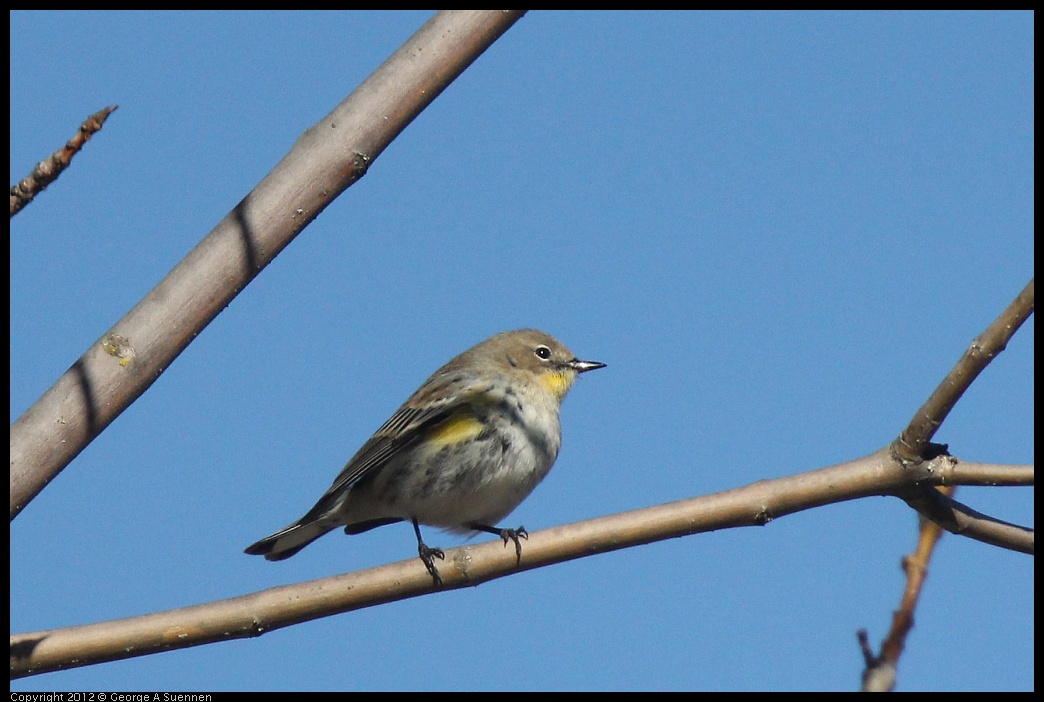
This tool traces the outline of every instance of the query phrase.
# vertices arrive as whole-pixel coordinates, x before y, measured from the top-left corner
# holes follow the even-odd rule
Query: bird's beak
[[[605,367],[607,365],[600,362],[588,361],[584,361],[577,359],[573,359],[569,364],[572,369],[574,369],[577,373],[581,373]]]

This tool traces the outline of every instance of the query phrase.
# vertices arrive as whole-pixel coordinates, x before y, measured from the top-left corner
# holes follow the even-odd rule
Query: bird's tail
[[[315,540],[337,527],[323,519],[306,521],[307,517],[284,529],[260,540],[245,549],[245,553],[251,555],[263,555],[267,560],[274,561],[282,560],[292,556]]]

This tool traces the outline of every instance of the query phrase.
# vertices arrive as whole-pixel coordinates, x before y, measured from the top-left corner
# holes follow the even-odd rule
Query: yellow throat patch
[[[547,391],[554,395],[560,402],[574,383],[577,373],[570,371],[566,372],[548,372],[540,374],[539,381]]]

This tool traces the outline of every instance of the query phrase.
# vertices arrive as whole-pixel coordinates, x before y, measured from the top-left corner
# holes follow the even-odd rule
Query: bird
[[[437,588],[443,583],[434,559],[445,559],[443,550],[425,545],[420,525],[471,535],[485,531],[515,545],[517,564],[521,564],[521,540],[529,537],[524,527],[510,529],[494,526],[512,512],[550,472],[561,446],[560,404],[580,374],[605,367],[605,363],[580,360],[553,336],[535,329],[520,329],[494,335],[450,360],[423,383],[350,459],[330,487],[301,519],[245,548],[245,553],[276,561],[287,559],[326,533],[342,527],[347,535],[356,535],[381,526],[404,521],[412,524],[418,542],[418,554]]]

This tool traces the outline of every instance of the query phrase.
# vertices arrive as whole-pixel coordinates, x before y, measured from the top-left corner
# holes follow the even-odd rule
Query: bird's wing
[[[349,488],[369,473],[380,468],[399,452],[424,437],[426,428],[439,423],[458,412],[462,407],[474,401],[474,393],[450,392],[444,397],[434,401],[430,399],[422,403],[412,403],[413,398],[397,410],[348,462],[324,497],[341,492]]]
[[[456,412],[463,403],[446,401],[437,405],[423,408],[411,407],[408,403],[399,409],[359,450],[349,461],[330,487],[309,511],[293,527],[321,520],[331,513],[347,491],[368,473],[378,470],[399,452],[424,437],[424,427],[441,421]]]

